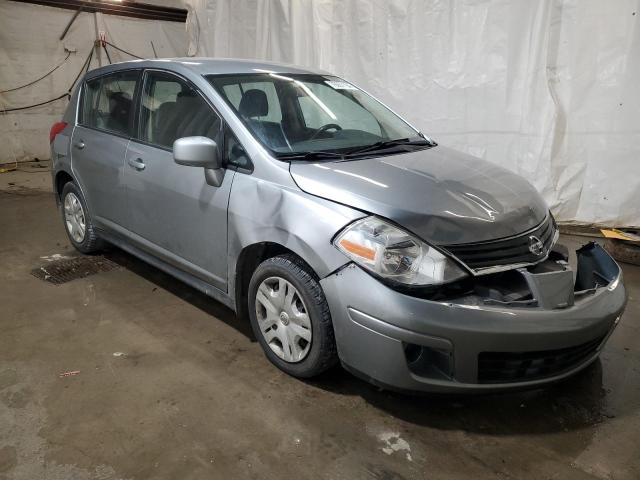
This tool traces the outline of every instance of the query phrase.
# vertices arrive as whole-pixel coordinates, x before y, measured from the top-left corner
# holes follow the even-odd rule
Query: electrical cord
[[[82,66],[78,74],[75,78],[73,82],[66,93],[60,95],[52,99],[34,104],[20,107],[8,108],[2,107],[1,112],[6,113],[25,110],[41,106],[52,103],[65,97],[70,98],[72,91],[78,80],[82,74],[87,72],[90,66],[90,65],[94,50],[93,47],[90,52]]]
[[[69,96],[68,92],[63,94],[57,97],[46,101],[31,105],[21,107],[9,108],[2,108],[2,112],[5,113],[24,110],[41,106],[51,103],[63,98],[63,97],[67,97]]]
[[[88,56],[67,92],[49,100],[26,106],[9,108],[2,108],[0,112],[6,113],[25,110],[41,106],[52,103],[65,97],[70,97],[73,89],[82,74],[88,72],[91,62],[95,47],[95,43],[93,48],[92,48]],[[0,93],[16,90],[33,84],[49,75],[63,64],[69,57],[71,52],[68,52],[67,57],[53,69],[42,77],[34,81],[19,87],[13,89],[2,91]],[[110,57],[104,44],[106,44],[126,54],[139,59],[143,59],[142,58],[116,46],[108,41],[102,41],[103,47],[111,64]]]
[[[101,45],[107,57],[108,61],[110,65],[113,63],[111,59],[110,55],[107,49],[105,44],[103,42],[102,45]]]
[[[105,40],[102,40],[103,44],[106,44],[119,51],[126,54],[138,59],[144,59],[144,57],[141,57],[127,51]]]
[[[68,51],[66,57],[52,69],[40,77],[30,82],[20,86],[5,90],[1,90],[0,93],[6,93],[14,91],[33,85],[43,79],[50,75],[54,72],[67,61],[71,54],[71,51]]]
[[[90,66],[91,61],[94,51],[95,47],[95,43],[93,48],[92,47],[79,72],[77,75],[69,88],[67,93],[70,95],[73,89],[81,75],[82,75],[83,71],[87,72]]]
[[[31,105],[6,109],[4,106],[0,107],[2,115],[6,115],[6,113],[24,110],[41,106],[52,103],[65,97],[70,98],[73,89],[84,70],[85,74],[89,70],[95,47],[95,43],[91,49],[80,70],[67,92],[55,98],[46,101]],[[14,156],[15,166],[11,168],[0,167],[0,173],[5,173],[18,170],[23,171],[26,173],[40,173],[37,171],[31,171],[23,170],[18,168],[18,162],[16,158],[15,151]],[[56,66],[54,70],[64,63],[64,62]],[[66,60],[69,56],[71,52],[68,53]],[[46,171],[50,171],[50,167]]]

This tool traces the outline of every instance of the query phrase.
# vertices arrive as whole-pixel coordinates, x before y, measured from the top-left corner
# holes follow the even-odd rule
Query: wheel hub
[[[268,346],[278,357],[287,362],[293,363],[302,361],[308,355],[311,345],[312,337],[311,320],[301,295],[293,284],[281,277],[273,276],[264,280],[258,288],[255,301],[256,315],[259,327],[264,339]]]
[[[86,227],[85,215],[79,198],[72,192],[71,192],[66,195],[64,202],[64,213],[67,230],[74,241],[80,243],[84,240]]]

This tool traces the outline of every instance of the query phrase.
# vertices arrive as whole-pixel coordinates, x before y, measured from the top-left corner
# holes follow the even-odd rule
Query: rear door
[[[87,81],[83,87],[78,126],[74,129],[71,145],[72,167],[75,176],[84,194],[93,219],[98,227],[126,226],[128,222],[127,215],[127,202],[124,178],[124,161],[133,123],[133,100],[141,73],[141,70],[127,70],[109,74]]]
[[[209,185],[205,182],[204,169],[179,165],[174,162],[172,150],[173,142],[179,138],[191,136],[206,136],[217,142],[221,151],[223,144],[223,126],[221,118],[194,86],[184,78],[165,71],[147,70],[140,98],[137,136],[131,140],[126,153],[126,180],[131,232],[139,247],[225,291],[227,278],[227,210],[230,191],[235,171],[228,169],[219,188]]]

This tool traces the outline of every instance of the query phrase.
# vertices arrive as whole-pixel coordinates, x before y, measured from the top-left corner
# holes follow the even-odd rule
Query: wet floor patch
[[[80,256],[82,257],[61,258],[53,261],[49,258],[45,259],[45,263],[31,271],[32,276],[56,285],[60,285],[74,280],[84,278],[94,274],[107,272],[121,267],[112,261],[102,256]]]

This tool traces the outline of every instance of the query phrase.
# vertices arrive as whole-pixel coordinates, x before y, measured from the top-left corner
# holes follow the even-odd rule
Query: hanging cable
[[[91,63],[92,58],[95,50],[97,49],[97,45],[94,44],[94,46],[91,50],[87,61],[86,63],[85,74],[89,71]]]
[[[6,93],[18,90],[32,85],[36,83],[50,75],[54,72],[67,61],[71,54],[71,51],[68,51],[66,57],[52,69],[40,77],[30,82],[20,86],[5,90],[1,90],[0,93]]]
[[[8,109],[2,108],[2,112],[5,113],[23,110],[45,105],[53,102],[68,96],[68,92],[63,94],[57,97],[46,101],[31,105],[21,107],[9,108]]]
[[[105,40],[102,41],[102,42],[112,47],[121,52],[131,56],[138,59],[144,59],[144,58],[131,53]]]
[[[20,111],[41,106],[52,103],[65,97],[70,98],[73,88],[82,74],[87,72],[90,66],[94,50],[93,46],[87,57],[83,63],[80,70],[78,74],[69,88],[67,92],[59,96],[49,100],[34,104],[26,106],[19,107],[9,108],[0,107],[1,111],[3,114],[16,111]]]
[[[101,42],[101,45],[107,57],[109,64],[111,64],[113,63],[111,59],[110,55],[107,49],[105,44]]]
[[[68,90],[68,94],[70,95],[75,85],[85,69],[85,66],[88,71],[93,54],[95,46],[94,44],[94,46],[90,51],[81,68],[78,74],[75,78]]]

